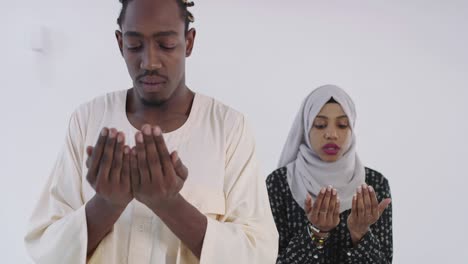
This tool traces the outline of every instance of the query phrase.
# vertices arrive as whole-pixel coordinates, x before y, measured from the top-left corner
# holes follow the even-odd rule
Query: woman
[[[392,263],[392,215],[389,185],[387,179],[377,172],[363,166],[356,153],[356,143],[354,128],[356,116],[354,104],[349,96],[341,88],[331,85],[326,85],[314,90],[305,100],[293,124],[282,153],[279,164],[280,168],[268,175],[267,184],[271,208],[279,234],[279,255],[276,263]]]

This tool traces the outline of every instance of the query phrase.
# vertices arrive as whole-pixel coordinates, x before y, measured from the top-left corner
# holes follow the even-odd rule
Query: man
[[[194,18],[188,10],[194,3],[181,0],[122,0],[122,11],[118,21],[120,28],[116,33],[117,42],[133,82],[133,88],[104,95],[79,107],[71,117],[65,145],[31,219],[31,227],[25,238],[28,251],[36,263],[275,263],[278,237],[271,213],[263,178],[258,174],[253,137],[241,114],[211,98],[191,91],[185,84],[185,59],[192,53],[196,32],[188,27]]]

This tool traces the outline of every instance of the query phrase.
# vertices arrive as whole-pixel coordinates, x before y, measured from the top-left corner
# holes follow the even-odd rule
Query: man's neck
[[[157,125],[161,127],[164,132],[169,132],[177,129],[183,125],[189,116],[191,110],[194,97],[194,93],[185,86],[183,86],[174,91],[170,98],[159,104],[145,104],[139,97],[134,87],[127,92],[126,108],[127,116],[131,124],[139,130],[143,124],[149,124],[153,126]]]

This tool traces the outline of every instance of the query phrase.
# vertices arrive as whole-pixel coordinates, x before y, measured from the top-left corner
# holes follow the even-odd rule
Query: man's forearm
[[[179,196],[171,207],[161,210],[152,210],[184,244],[190,249],[197,258],[200,258],[207,226],[207,218],[201,212],[188,202],[180,195]]]
[[[97,195],[95,195],[86,205],[85,209],[86,213],[87,227],[88,240],[87,249],[87,255],[90,256],[94,251],[105,236],[112,230],[113,226],[123,212],[125,208],[121,209],[116,209],[111,207],[104,199]]]

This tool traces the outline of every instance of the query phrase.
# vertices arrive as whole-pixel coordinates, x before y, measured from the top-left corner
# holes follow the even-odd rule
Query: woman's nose
[[[324,135],[327,140],[336,140],[338,137],[337,131],[333,129],[329,130],[327,130]]]

